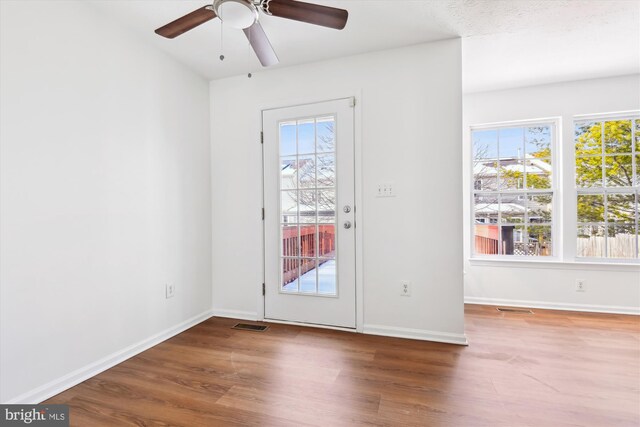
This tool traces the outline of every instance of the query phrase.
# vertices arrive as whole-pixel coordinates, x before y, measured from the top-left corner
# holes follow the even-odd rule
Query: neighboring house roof
[[[497,214],[499,210],[503,213],[523,213],[525,209],[524,206],[513,203],[503,203],[500,205],[497,203],[479,203],[475,205],[475,214]]]
[[[527,172],[532,173],[542,173],[547,174],[552,172],[552,165],[540,159],[528,155],[523,159],[510,158],[506,159],[500,159],[500,164],[501,168],[513,172],[517,172],[524,173],[525,166],[523,160],[526,160],[527,166]],[[496,162],[496,160],[485,159],[474,164],[474,175],[476,176],[485,177],[496,176],[499,169],[493,166]]]

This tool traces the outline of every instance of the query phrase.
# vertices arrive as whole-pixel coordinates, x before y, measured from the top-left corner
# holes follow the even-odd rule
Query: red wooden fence
[[[318,231],[316,235],[316,225],[300,226],[300,239],[298,240],[298,226],[284,226],[282,231],[283,235],[282,239],[283,255],[297,258],[285,258],[283,261],[283,284],[289,283],[296,279],[303,274],[315,268],[316,246],[316,238],[318,243],[318,257],[333,258],[335,253],[335,225],[330,225],[318,225]],[[321,265],[328,260],[318,260],[318,264]],[[298,273],[298,264],[301,270]],[[300,253],[297,252],[300,246]]]
[[[477,254],[498,254],[498,240],[476,235],[475,238],[475,250]]]

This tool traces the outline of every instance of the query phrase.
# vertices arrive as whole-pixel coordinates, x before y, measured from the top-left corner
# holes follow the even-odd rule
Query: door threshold
[[[273,323],[289,325],[325,329],[335,330],[349,332],[357,332],[356,327],[351,328],[319,324],[301,322],[264,318],[263,321],[269,323]]]

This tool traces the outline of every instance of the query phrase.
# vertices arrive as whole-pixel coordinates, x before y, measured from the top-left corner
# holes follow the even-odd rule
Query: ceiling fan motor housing
[[[253,25],[258,19],[258,10],[252,1],[246,0],[215,0],[213,4],[213,8],[217,16],[222,20],[224,24],[239,29],[246,29]]]

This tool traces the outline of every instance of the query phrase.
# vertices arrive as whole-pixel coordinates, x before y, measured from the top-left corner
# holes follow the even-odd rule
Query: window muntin
[[[523,122],[506,126],[487,127],[472,129],[473,169],[474,255],[535,256],[553,256],[553,209],[554,191],[553,150],[556,127],[555,121],[537,123]]]
[[[577,196],[577,256],[587,258],[606,258],[639,259],[639,229],[638,225],[640,180],[639,172],[640,160],[638,153],[640,142],[640,117],[635,115],[624,117],[592,119],[574,121],[575,169]]]

